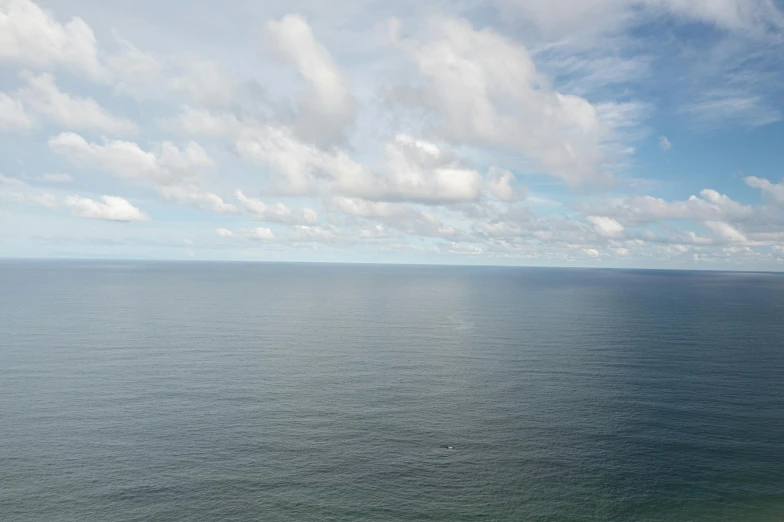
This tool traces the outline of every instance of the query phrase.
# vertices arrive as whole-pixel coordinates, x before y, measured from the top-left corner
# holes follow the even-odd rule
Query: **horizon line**
[[[771,270],[716,268],[678,268],[656,267],[623,267],[617,266],[549,265],[477,264],[463,264],[397,262],[351,261],[325,261],[311,260],[307,261],[277,260],[246,260],[230,259],[226,260],[210,259],[172,259],[150,258],[92,258],[70,257],[16,257],[0,256],[0,263],[32,261],[30,262],[129,262],[158,263],[241,264],[297,264],[320,265],[362,265],[395,266],[461,268],[501,268],[524,269],[557,269],[598,270],[643,271],[696,272],[767,274],[784,275],[784,269],[779,271]]]

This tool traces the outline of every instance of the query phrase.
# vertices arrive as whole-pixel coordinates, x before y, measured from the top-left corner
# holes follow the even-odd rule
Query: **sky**
[[[149,1],[145,0],[0,0],[0,258],[82,258],[364,262],[759,270],[784,270],[784,2],[772,0],[322,0]]]

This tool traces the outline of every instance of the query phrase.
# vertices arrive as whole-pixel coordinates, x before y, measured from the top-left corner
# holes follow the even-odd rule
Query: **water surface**
[[[779,520],[784,518],[784,275],[704,272],[286,264],[105,262],[5,262],[0,270],[0,521],[382,520]]]

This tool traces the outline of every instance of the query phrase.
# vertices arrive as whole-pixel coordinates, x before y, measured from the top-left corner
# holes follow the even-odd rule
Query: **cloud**
[[[569,37],[576,38],[585,38],[597,34],[616,31],[625,24],[633,20],[632,14],[628,10],[632,3],[628,0],[566,0],[556,4],[542,0],[497,0],[506,13],[513,15],[526,24],[536,29],[543,38],[556,40]]]
[[[247,197],[241,190],[237,190],[235,196],[244,210],[250,214],[255,220],[291,224],[316,224],[318,221],[318,215],[316,211],[310,208],[293,209],[282,203],[269,204],[257,199]]]
[[[362,193],[374,190],[374,178],[362,165],[355,163],[343,150],[325,151],[316,146],[299,141],[288,128],[267,126],[256,129],[248,129],[244,131],[235,144],[237,152],[244,159],[270,167],[276,176],[276,186],[279,191],[288,195],[315,195],[326,186],[339,192]]]
[[[604,216],[615,219],[622,224],[633,226],[664,220],[726,221],[748,218],[755,212],[751,206],[744,205],[733,200],[727,196],[710,189],[703,189],[698,196],[692,195],[686,200],[669,202],[663,199],[650,196],[636,196],[618,199],[606,200],[598,204],[586,204],[580,205],[580,209],[587,214]]]
[[[265,29],[269,49],[286,63],[294,67],[302,79],[307,83],[307,87],[299,99],[299,115],[293,125],[297,135],[304,140],[323,144],[338,141],[343,138],[347,126],[353,122],[356,114],[356,103],[350,91],[349,82],[324,45],[317,41],[309,24],[301,15],[288,15],[277,21],[271,21],[266,24]]]
[[[105,80],[109,74],[99,61],[95,37],[92,30],[81,18],[75,17],[64,24],[57,22],[51,13],[42,9],[30,0],[3,0],[0,4],[0,61],[11,62],[30,67],[43,68],[57,66],[81,73],[94,80]]]
[[[219,196],[204,189],[206,170],[215,166],[215,162],[200,145],[192,141],[187,142],[181,149],[171,142],[161,142],[151,151],[145,151],[135,142],[119,140],[106,140],[101,144],[88,142],[78,134],[67,132],[50,139],[48,143],[51,150],[64,157],[76,166],[94,168],[106,171],[119,177],[152,187],[166,200],[190,203],[201,209],[227,214],[238,213],[237,208]]]
[[[335,243],[345,242],[347,240],[353,239],[346,236],[346,232],[332,225],[316,226],[299,225],[295,227],[295,239],[300,242]]]
[[[345,260],[359,255],[424,260],[415,256],[461,256],[458,262],[628,264],[736,262],[784,263],[784,185],[759,177],[745,179],[763,194],[762,202],[747,203],[722,182],[726,195],[708,188],[689,197],[663,177],[635,185],[647,163],[652,138],[665,154],[673,144],[651,127],[682,129],[677,155],[697,160],[704,151],[692,149],[694,130],[757,127],[782,118],[776,94],[781,78],[781,59],[776,53],[784,34],[778,7],[768,0],[495,0],[477,11],[467,2],[448,2],[411,10],[409,4],[366,10],[350,3],[329,7],[347,16],[321,16],[326,8],[308,1],[290,9],[261,3],[248,12],[226,3],[219,12],[203,6],[161,27],[158,17],[141,27],[116,10],[97,15],[88,4],[55,5],[57,17],[27,0],[0,0],[0,64],[9,74],[0,102],[0,130],[25,135],[8,136],[3,170],[18,177],[0,177],[0,195],[19,237],[41,235],[40,227],[68,213],[88,218],[117,220],[150,219],[122,197],[99,196],[108,182],[114,195],[148,191],[173,208],[156,216],[156,227],[134,227],[146,234],[170,234],[183,254],[188,247],[182,240],[202,225],[211,240],[196,243],[228,257],[259,250],[258,240],[282,257],[316,250]],[[194,16],[204,17],[234,33],[194,31]],[[70,175],[56,174],[63,166],[67,161],[81,195],[72,196]],[[119,36],[115,26],[150,47],[143,49]],[[215,215],[194,217],[175,203]],[[100,230],[83,221],[68,219],[69,226]],[[378,32],[392,14],[391,37]],[[732,141],[738,146],[753,138],[737,132]],[[702,183],[696,171],[682,187]],[[245,37],[255,29],[261,49]]]
[[[169,79],[169,87],[176,92],[185,95],[193,102],[200,106],[210,108],[227,106],[232,102],[237,91],[235,83],[225,75],[219,62],[200,58],[191,55],[182,59],[179,65],[182,74]]]
[[[480,255],[484,253],[483,249],[474,245],[470,245],[457,243],[443,244],[440,248],[452,254],[465,255]]]
[[[24,183],[20,180],[12,177],[8,177],[2,174],[0,174],[0,185],[23,185]]]
[[[197,184],[191,185],[178,185],[158,187],[158,191],[166,200],[178,202],[189,203],[200,209],[221,214],[238,214],[240,211],[235,205],[224,200],[221,196],[204,190]]]
[[[4,93],[0,93],[0,131],[30,131],[35,125],[35,121],[32,116],[28,114],[20,100],[11,97]]]
[[[115,92],[139,98],[148,93],[163,71],[164,65],[155,55],[140,50],[115,32],[114,37],[121,50],[113,54],[100,49],[92,28],[81,17],[74,17],[65,23],[58,22],[50,11],[43,9],[30,0],[0,0],[0,62],[13,63],[32,69],[61,69],[95,82],[113,85]]]
[[[784,18],[772,0],[562,0],[556,3],[545,0],[498,0],[499,5],[506,9],[506,13],[518,15],[520,20],[537,29],[542,37],[554,40],[567,39],[589,40],[600,35],[617,34],[662,16],[669,16],[678,21],[708,24],[724,30],[741,32],[761,36],[784,27]]]
[[[49,173],[36,176],[25,176],[25,179],[42,182],[53,183],[69,183],[73,182],[73,178],[69,175],[65,173]]]
[[[745,235],[734,227],[727,223],[716,221],[708,221],[704,224],[722,240],[729,242],[744,242],[748,240]]]
[[[612,175],[602,166],[606,159],[601,144],[608,136],[609,128],[600,119],[596,108],[585,99],[555,91],[547,77],[538,71],[525,47],[488,28],[476,31],[466,20],[451,18],[432,19],[421,38],[396,39],[397,45],[414,61],[424,82],[418,93],[420,103],[435,114],[439,123],[434,130],[447,142],[482,147],[491,147],[524,154],[534,160],[543,171],[574,186],[589,183],[605,183]]]
[[[473,200],[479,197],[483,186],[483,178],[478,172],[464,167],[432,144],[402,134],[385,144],[386,166],[378,171],[356,162],[346,152],[336,149],[327,151],[300,141],[285,128],[265,127],[245,130],[236,143],[236,150],[242,158],[269,166],[277,176],[277,188],[283,193],[289,195],[305,195],[336,194],[375,200],[405,200],[436,203]]]
[[[624,99],[654,87],[668,93],[655,98],[676,105],[676,112],[686,117],[688,125],[699,130],[708,130],[740,124],[751,128],[782,120],[777,94],[781,79],[780,53],[776,53],[784,33],[784,17],[780,3],[770,0],[566,0],[555,3],[544,0],[498,0],[507,23],[513,23],[515,36],[525,42],[531,42],[537,65],[555,78],[561,91],[584,96],[589,100]],[[677,87],[663,79],[676,77]],[[660,114],[670,112],[661,106],[655,108]]]
[[[224,137],[236,137],[244,127],[244,123],[231,113],[223,112],[217,114],[205,109],[199,109],[188,106],[184,106],[179,114],[172,118],[161,121],[164,126],[182,134],[217,138]]]
[[[69,175],[65,173],[51,173],[47,174],[44,174],[39,178],[43,181],[54,183],[69,183],[73,181],[73,178]]]
[[[59,198],[54,194],[31,186],[20,179],[6,176],[0,173],[0,199],[5,199],[16,203],[33,205],[51,209],[56,208],[59,204]]]
[[[251,239],[268,241],[276,239],[275,235],[270,228],[260,227],[256,227],[258,228],[242,229],[241,228],[240,233],[245,237]]]
[[[514,186],[516,179],[513,173],[505,169],[494,166],[491,168],[485,183],[489,191],[493,196],[502,201],[511,202],[524,198],[526,192],[519,187]]]
[[[345,215],[372,221],[378,221],[388,226],[410,235],[426,237],[453,237],[459,234],[455,228],[445,224],[432,213],[416,209],[406,203],[369,201],[355,198],[336,197],[331,200],[335,210]]]
[[[699,100],[682,108],[681,111],[693,117],[697,125],[708,128],[715,128],[731,122],[737,122],[749,127],[758,127],[781,121],[784,117],[777,108],[769,106],[763,97],[759,95],[750,95],[745,91],[738,92],[734,91],[719,91],[715,90],[703,94]]]
[[[784,206],[784,183],[774,184],[767,179],[750,176],[743,179],[747,185],[753,188],[759,189],[774,202],[778,205]]]
[[[766,32],[767,30],[784,28],[784,17],[772,0],[724,0],[720,1],[710,0],[647,0],[647,4],[654,8],[664,9],[676,16],[689,20],[711,24],[727,30],[756,31]]]
[[[86,218],[114,221],[146,221],[151,218],[121,197],[104,195],[97,200],[77,195],[63,197],[56,192],[45,191],[30,185],[19,179],[6,177],[0,174],[0,199],[9,199],[15,203],[33,205],[53,210],[63,207],[70,209],[74,215]],[[63,175],[48,175],[57,182],[61,182]],[[38,180],[46,179],[47,175],[34,178]]]
[[[27,82],[27,86],[19,91],[19,97],[28,106],[37,113],[60,125],[70,129],[83,130],[91,130],[111,134],[129,134],[137,131],[137,126],[134,122],[113,115],[90,98],[74,97],[59,90],[52,75],[47,73],[35,74],[25,71],[21,76]]]
[[[614,238],[621,237],[624,231],[624,227],[614,219],[606,217],[596,216],[588,216],[586,219],[593,225],[596,231],[600,236],[608,238]]]
[[[152,90],[164,71],[164,64],[152,53],[141,51],[130,42],[121,38],[115,33],[115,38],[121,47],[121,51],[107,59],[106,65],[111,72],[115,82],[115,91],[138,98],[142,98]]]
[[[161,142],[155,151],[145,151],[135,142],[119,140],[104,140],[103,144],[89,143],[80,135],[70,132],[64,132],[48,141],[49,146],[54,152],[63,156],[75,165],[85,167],[92,167],[105,170],[120,177],[145,183],[155,186],[171,186],[195,184],[202,178],[204,169],[214,166],[214,162],[202,147],[193,141],[189,142],[181,149],[171,142]]]
[[[401,203],[378,202],[365,200],[357,198],[333,197],[332,202],[337,209],[344,214],[354,216],[368,218],[378,218],[397,217],[405,215],[409,215],[412,211],[411,206]]]
[[[470,201],[478,198],[483,187],[483,180],[481,174],[475,170],[463,166],[459,161],[434,144],[404,134],[400,134],[384,146],[387,159],[387,194],[378,199],[397,199],[427,202],[445,202]]]
[[[744,205],[712,189],[704,189],[700,194],[681,201],[669,201],[648,196],[609,200],[591,205],[579,205],[580,210],[590,215],[586,219],[594,225],[598,235],[605,239],[611,248],[626,248],[635,254],[643,250],[656,250],[650,255],[663,256],[670,255],[661,245],[709,248],[730,245],[740,245],[750,248],[773,246],[784,243],[784,234],[780,231],[784,223],[784,215],[779,208],[766,205]],[[708,230],[708,235],[699,234],[699,226]],[[594,214],[603,213],[605,217],[597,219]],[[635,231],[628,231],[625,227],[635,227]],[[754,186],[756,181],[746,182]],[[655,249],[650,245],[658,245]]]
[[[135,221],[148,221],[150,218],[123,198],[104,195],[98,201],[88,198],[77,196],[72,196],[65,199],[64,204],[73,211],[74,214],[80,217],[103,220],[128,222]]]

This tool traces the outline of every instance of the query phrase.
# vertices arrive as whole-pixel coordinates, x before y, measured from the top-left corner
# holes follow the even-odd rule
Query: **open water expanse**
[[[784,276],[775,274],[655,271],[365,265],[42,261],[0,261],[0,520],[6,522],[129,521],[560,520],[592,521],[784,520]]]

